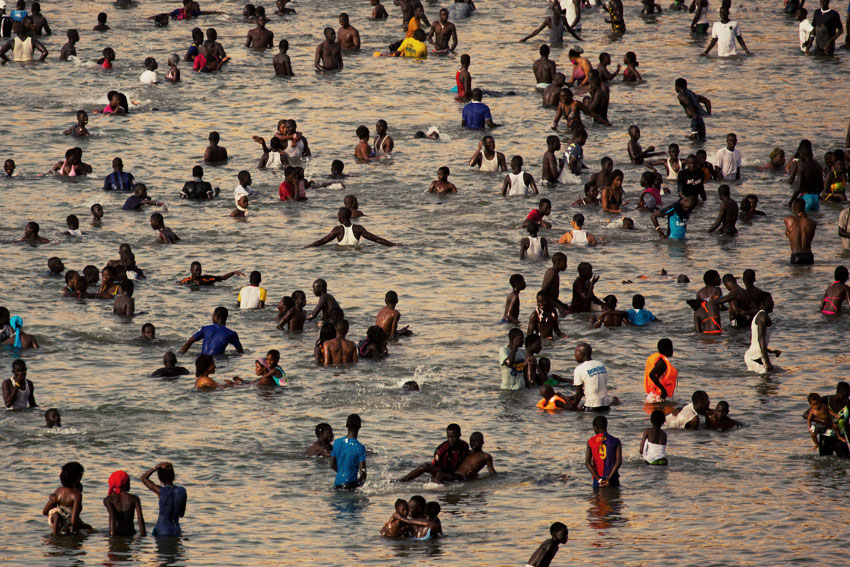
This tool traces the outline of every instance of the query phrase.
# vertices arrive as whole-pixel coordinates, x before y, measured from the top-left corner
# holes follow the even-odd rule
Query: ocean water
[[[458,22],[458,55],[411,62],[370,56],[400,36],[400,11],[388,2],[389,21],[369,22],[370,3],[320,0],[295,4],[297,15],[271,17],[275,39],[288,38],[295,78],[274,79],[270,53],[243,49],[247,24],[237,2],[202,3],[202,8],[227,13],[155,29],[145,17],[178,7],[161,2],[130,5],[44,4],[54,35],[46,39],[48,64],[1,67],[0,158],[15,158],[21,177],[0,180],[0,303],[22,317],[43,348],[24,354],[39,406],[60,408],[65,429],[46,432],[39,410],[0,415],[0,444],[5,472],[0,488],[0,561],[5,565],[423,565],[523,565],[557,520],[570,526],[570,539],[553,564],[720,565],[802,564],[843,560],[848,463],[815,456],[801,415],[809,392],[831,393],[848,369],[845,322],[823,320],[816,309],[835,266],[845,261],[836,232],[837,204],[821,206],[813,267],[790,267],[782,220],[790,190],[782,176],[756,171],[776,145],[790,156],[803,136],[812,139],[817,154],[844,146],[848,55],[829,61],[803,57],[797,48],[797,24],[781,14],[781,5],[760,1],[732,7],[753,56],[726,60],[698,57],[705,42],[688,34],[689,14],[671,13],[642,18],[637,3],[626,5],[627,35],[614,40],[597,9],[584,13],[584,51],[594,64],[603,50],[620,62],[626,50],[637,52],[645,84],[611,86],[610,128],[591,124],[585,155],[592,170],[606,154],[624,171],[627,198],[637,198],[641,168],[627,164],[627,126],[639,124],[644,146],[679,142],[684,156],[703,146],[712,156],[734,130],[744,157],[743,181],[732,186],[736,199],[755,192],[767,217],[741,224],[737,239],[705,234],[717,211],[716,184],[706,184],[709,200],[693,214],[686,245],[658,241],[646,216],[628,208],[639,230],[620,231],[620,216],[585,210],[588,230],[606,241],[596,249],[569,249],[562,294],[566,300],[579,261],[593,262],[599,295],[616,294],[625,308],[638,292],[661,321],[646,328],[590,329],[587,316],[568,316],[560,325],[569,337],[543,346],[556,374],[571,376],[575,343],[586,340],[609,369],[612,393],[624,401],[609,414],[609,432],[623,441],[622,489],[595,495],[583,461],[592,415],[538,413],[536,391],[501,392],[497,355],[509,329],[499,325],[511,273],[526,276],[521,319],[527,318],[548,262],[519,261],[520,224],[537,199],[501,199],[502,175],[478,173],[465,165],[480,136],[459,127],[461,105],[449,94],[460,53],[470,53],[474,86],[518,94],[486,100],[501,128],[494,131],[498,151],[521,156],[553,207],[550,249],[568,227],[581,186],[542,187],[538,177],[553,110],[541,108],[531,67],[545,33],[525,44],[516,43],[545,17],[545,2],[480,2],[473,18]],[[207,273],[261,270],[271,303],[324,277],[351,324],[350,339],[362,338],[390,288],[398,291],[403,319],[417,334],[389,345],[391,357],[346,368],[317,368],[311,359],[316,324],[293,336],[274,329],[274,308],[243,313],[234,308],[241,277],[196,292],[174,285],[198,259]],[[640,463],[637,444],[649,418],[643,406],[642,372],[645,359],[662,336],[673,338],[680,375],[678,406],[697,388],[728,402],[743,428],[728,432],[668,432],[669,467],[649,469]],[[771,375],[748,374],[742,357],[751,337],[744,329],[709,338],[694,334],[690,299],[710,268],[737,274],[750,267],[776,301],[772,347],[784,351]],[[169,382],[149,377],[167,350],[177,350],[220,304],[232,308],[228,325],[240,334],[247,355],[219,358],[217,378],[253,375],[253,359],[276,347],[292,385],[272,393],[248,387],[212,393],[194,393],[189,376]],[[135,479],[162,459],[171,461],[190,498],[179,542],[109,539],[103,498],[109,473],[123,468]],[[56,255],[72,270],[114,259],[120,242],[130,242],[148,279],[136,285],[136,318],[114,317],[110,302],[61,300],[61,280],[45,276],[47,258]],[[308,203],[278,202],[279,173],[255,169],[260,152],[251,135],[270,137],[281,118],[295,118],[314,152],[304,169],[315,180],[328,173],[333,158],[346,162],[346,190],[310,190]],[[453,421],[468,435],[481,430],[499,475],[449,487],[389,482],[428,459]],[[303,458],[317,422],[329,421],[339,437],[352,411],[364,418],[360,438],[369,450],[367,484],[356,494],[336,494],[328,460]],[[169,53],[185,53],[193,26],[215,26],[232,60],[221,74],[196,74],[181,60],[182,83],[145,87],[138,82],[145,56],[155,56],[164,77]],[[86,466],[83,519],[101,531],[89,536],[53,538],[40,509],[57,485],[60,466],[74,459]],[[144,213],[120,211],[124,195],[104,194],[100,188],[114,156],[169,207],[165,223],[184,239],[176,246],[158,245]],[[433,542],[389,541],[378,536],[397,499],[417,494],[441,503],[445,537]],[[337,209],[348,192],[360,199],[364,227],[405,247],[302,248],[334,227]],[[321,76],[311,69],[315,47],[343,9],[362,35],[363,53],[346,56],[343,72]],[[208,204],[179,201],[178,191],[202,156],[209,130],[219,130],[231,160],[205,172],[224,197]],[[714,103],[705,145],[693,145],[672,85],[680,75]],[[387,119],[397,147],[392,159],[354,163],[355,128]],[[69,27],[80,29],[79,58],[91,62],[109,45],[118,54],[113,73],[56,59]],[[43,175],[73,144],[81,146],[96,175],[70,182]],[[246,223],[228,218],[236,173],[249,168],[261,196],[253,201]],[[93,115],[113,88],[142,103],[125,119]],[[449,166],[460,193],[444,198],[423,194],[440,166]],[[79,108],[89,109],[91,138],[77,141],[61,136]],[[27,221],[36,220],[52,243],[34,247],[15,243]],[[151,530],[157,511],[156,497],[134,481]],[[62,235],[67,214],[79,215],[85,235],[77,240]],[[88,207],[99,201],[107,212],[101,229],[88,227]],[[435,125],[443,135],[440,141],[413,140],[413,133]],[[154,345],[136,339],[145,321],[158,327]],[[101,9],[109,14],[110,33],[90,32]],[[401,395],[400,385],[413,378],[421,384],[419,394]],[[685,285],[659,275],[662,269],[691,277]],[[0,363],[7,373],[16,354],[4,347]],[[552,49],[559,67],[569,67],[565,49]],[[426,14],[436,20],[438,3],[426,2]],[[196,346],[179,363],[192,369]]]

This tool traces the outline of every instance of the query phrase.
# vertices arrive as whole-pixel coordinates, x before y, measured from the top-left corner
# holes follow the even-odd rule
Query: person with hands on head
[[[490,172],[507,171],[508,167],[504,153],[496,151],[496,147],[494,137],[488,134],[483,137],[479,142],[476,150],[469,160],[470,167],[478,166],[478,171]]]
[[[173,536],[180,535],[182,531],[178,520],[185,515],[187,496],[185,488],[174,484],[175,475],[173,465],[169,462],[161,462],[144,473],[140,479],[146,488],[158,495],[159,499],[159,513],[157,521],[152,533],[155,536]],[[149,478],[155,471],[161,484],[156,486]]]

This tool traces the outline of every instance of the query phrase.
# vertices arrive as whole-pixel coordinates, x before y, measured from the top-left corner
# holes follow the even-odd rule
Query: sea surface
[[[831,393],[848,371],[847,320],[826,321],[816,309],[836,265],[846,263],[836,231],[838,204],[821,206],[813,267],[790,267],[782,219],[790,190],[783,176],[756,171],[776,146],[791,157],[801,137],[813,140],[816,156],[843,146],[847,117],[848,52],[830,61],[801,56],[796,23],[784,16],[781,2],[734,2],[733,12],[754,55],[723,60],[699,57],[706,40],[689,35],[690,14],[669,12],[641,18],[637,1],[626,4],[627,35],[613,39],[597,8],[584,13],[584,51],[594,64],[603,50],[620,62],[626,50],[637,53],[645,84],[611,86],[611,128],[591,124],[585,159],[592,169],[607,155],[622,169],[636,232],[620,231],[621,217],[584,209],[586,228],[606,242],[595,249],[569,249],[561,296],[568,301],[577,263],[589,260],[600,277],[597,295],[616,294],[625,309],[638,292],[661,321],[644,328],[590,329],[587,315],[569,316],[560,323],[568,337],[543,346],[555,373],[572,376],[574,344],[586,340],[609,369],[612,393],[624,401],[609,414],[609,432],[623,441],[622,489],[594,494],[583,457],[593,415],[538,413],[536,391],[501,392],[497,353],[509,329],[499,325],[511,273],[526,276],[521,318],[526,321],[548,262],[519,261],[520,224],[538,199],[501,199],[502,174],[481,174],[466,165],[481,135],[460,128],[460,105],[450,93],[461,52],[471,54],[474,86],[516,95],[489,99],[498,151],[521,155],[553,207],[550,251],[569,224],[581,186],[544,187],[538,180],[553,110],[541,108],[531,67],[546,32],[524,44],[516,43],[546,16],[546,2],[478,0],[474,17],[458,22],[458,55],[414,61],[372,57],[400,35],[400,10],[387,1],[390,20],[371,23],[369,1],[293,2],[297,15],[273,15],[268,27],[289,42],[295,78],[275,79],[269,52],[244,49],[247,30],[239,2],[202,2],[202,8],[226,13],[155,29],[146,17],[179,7],[176,3],[100,4],[74,1],[42,4],[55,34],[44,41],[51,54],[46,64],[0,66],[0,159],[15,158],[20,177],[0,180],[0,300],[41,343],[41,350],[24,352],[39,408],[60,408],[64,429],[47,432],[40,410],[0,414],[0,562],[4,565],[523,565],[558,520],[571,529],[554,565],[826,565],[846,560],[848,462],[816,456],[802,417],[808,392]],[[639,124],[644,146],[680,143],[683,156],[702,147],[713,155],[735,131],[744,158],[743,181],[732,186],[735,199],[754,192],[767,216],[740,226],[737,239],[706,234],[717,210],[716,183],[707,184],[708,201],[693,214],[686,244],[659,241],[647,217],[633,210],[642,168],[627,164],[627,127]],[[316,324],[292,336],[274,329],[275,305],[280,297],[304,289],[324,277],[351,324],[350,339],[362,339],[391,288],[400,294],[399,310],[416,335],[390,344],[390,358],[345,368],[317,368],[312,359]],[[705,269],[737,274],[750,267],[777,302],[771,346],[784,351],[770,375],[748,373],[742,356],[750,341],[749,329],[697,337],[686,300],[699,289]],[[638,457],[638,441],[649,419],[643,405],[643,366],[660,337],[672,337],[680,380],[675,402],[684,406],[693,390],[705,389],[714,403],[726,399],[743,428],[729,432],[668,432],[669,467],[647,468]],[[216,378],[253,377],[254,359],[278,348],[291,386],[270,392],[248,387],[210,393],[194,393],[190,376],[171,381],[150,378],[166,351],[175,350],[222,305],[232,309],[228,325],[239,333],[247,354],[219,358]],[[109,540],[103,498],[112,471],[128,470],[151,530],[157,515],[157,499],[136,480],[149,466],[170,460],[189,496],[182,539],[168,543],[151,537]],[[46,276],[46,259],[58,255],[70,270],[115,259],[120,242],[130,243],[148,280],[136,282],[136,318],[114,317],[111,302],[60,300],[62,280]],[[295,118],[314,152],[306,174],[319,181],[338,157],[346,163],[346,189],[311,189],[307,203],[281,203],[277,197],[280,173],[255,169],[261,152],[251,135],[270,138],[281,118]],[[390,483],[431,456],[452,421],[461,425],[464,438],[480,430],[499,474],[457,486]],[[360,438],[369,450],[367,484],[357,493],[336,493],[328,460],[302,457],[318,422],[330,422],[339,438],[352,411],[364,418]],[[156,57],[163,78],[169,53],[185,53],[193,26],[214,27],[232,60],[221,74],[196,74],[181,60],[182,83],[143,87],[138,80],[146,56]],[[86,466],[84,519],[100,531],[88,536],[52,538],[41,508],[58,484],[60,466],[73,459]],[[168,202],[166,222],[183,240],[175,247],[158,244],[145,212],[122,212],[123,196],[100,191],[116,155],[156,199]],[[441,503],[445,537],[431,542],[390,541],[378,535],[397,498],[417,494]],[[359,196],[365,228],[404,247],[303,248],[335,226],[336,210],[348,192]],[[199,291],[176,286],[197,259],[208,274],[260,270],[270,298],[265,310],[241,312],[235,308],[241,277]],[[319,75],[311,68],[315,47],[343,9],[362,35],[363,52],[346,56],[342,73]],[[201,158],[211,130],[219,131],[231,158],[225,166],[205,167],[206,179],[222,189],[222,199],[203,203],[180,201],[178,192]],[[688,141],[689,123],[675,97],[673,81],[682,76],[714,105],[704,145]],[[354,163],[355,127],[386,119],[397,148],[392,158],[366,164]],[[244,223],[229,218],[237,172],[249,169],[259,192]],[[96,175],[69,181],[42,175],[77,144]],[[93,114],[113,88],[140,102],[128,117],[108,118]],[[444,164],[460,192],[442,199],[424,192]],[[77,141],[62,136],[80,108],[89,109],[91,138]],[[67,28],[80,29],[79,64],[57,61]],[[35,247],[14,243],[33,219],[52,243]],[[90,64],[109,45],[118,55],[110,74]],[[63,237],[68,214],[82,218],[83,238]],[[101,228],[89,228],[89,207],[99,201],[107,212]],[[90,32],[101,9],[109,13],[109,33]],[[137,339],[145,322],[157,325],[153,345]],[[439,142],[412,138],[433,125],[442,133]],[[0,366],[7,375],[16,352],[0,350]],[[570,68],[565,48],[552,49],[559,68]],[[423,391],[403,396],[400,385],[416,379]],[[677,284],[662,272],[689,275],[691,284]],[[179,363],[193,370],[198,344]],[[436,20],[439,3],[426,1],[426,14]]]

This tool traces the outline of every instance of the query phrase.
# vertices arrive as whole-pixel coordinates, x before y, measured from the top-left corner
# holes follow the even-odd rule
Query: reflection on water
[[[590,503],[587,513],[587,520],[591,528],[599,531],[599,535],[603,535],[605,531],[614,527],[618,527],[626,524],[628,520],[622,513],[624,503],[621,494],[621,488],[617,487],[604,487],[593,491],[588,500]],[[601,542],[596,542],[596,545],[601,545]]]

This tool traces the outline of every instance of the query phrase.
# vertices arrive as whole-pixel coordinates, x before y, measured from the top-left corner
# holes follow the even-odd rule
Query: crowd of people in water
[[[632,309],[623,310],[616,295],[596,296],[593,264],[579,262],[569,301],[561,297],[560,274],[568,269],[567,253],[553,250],[605,245],[605,239],[588,231],[581,211],[572,215],[571,228],[554,241],[543,237],[554,204],[545,197],[523,219],[519,258],[550,259],[526,325],[519,300],[526,283],[523,274],[512,274],[501,322],[510,328],[498,359],[502,390],[538,389],[540,412],[594,412],[593,433],[585,447],[585,463],[595,489],[606,490],[620,486],[622,443],[607,430],[621,400],[609,394],[607,368],[586,341],[575,344],[573,379],[551,374],[552,360],[539,356],[546,342],[566,338],[560,322],[570,314],[590,313],[591,327],[648,326],[658,320],[639,293],[631,298]],[[542,23],[518,42],[525,42],[548,29],[548,37],[531,69],[543,109],[554,112],[539,179],[524,169],[524,157],[497,152],[495,136],[485,133],[467,163],[479,171],[505,175],[500,189],[503,197],[531,197],[546,185],[573,184],[585,195],[571,204],[582,211],[597,208],[617,219],[627,211],[623,188],[624,176],[612,157],[602,157],[598,172],[584,163],[584,148],[590,137],[581,117],[608,127],[610,89],[622,71],[622,82],[643,82],[636,53],[629,51],[613,70],[611,54],[601,53],[595,68],[579,46],[567,50],[571,70],[562,73],[550,56],[568,35],[581,42],[582,22],[600,8],[614,35],[627,33],[622,0],[592,5],[586,0],[551,0]],[[663,152],[641,145],[641,127],[631,124],[624,153],[631,164],[645,167],[633,213],[646,215],[660,239],[685,241],[691,215],[709,210],[706,183],[718,182],[716,218],[707,231],[731,238],[739,234],[736,222],[764,217],[755,193],[733,198],[733,189],[745,173],[736,133],[725,135],[725,146],[710,156],[703,148],[684,156],[675,142]],[[318,320],[313,356],[319,366],[345,365],[388,356],[390,344],[413,333],[400,323],[399,293],[388,290],[373,323],[359,341],[348,340],[349,320],[323,278],[311,285],[316,304],[308,314],[308,294],[299,289],[279,299],[273,324],[283,332],[303,332],[307,321]],[[751,342],[742,356],[749,372],[770,373],[782,351],[770,348],[774,302],[771,293],[756,286],[756,271],[747,268],[740,276],[706,270],[703,286],[686,305],[693,310],[695,334],[715,335],[749,327]],[[809,140],[803,139],[789,160],[782,148],[775,148],[760,170],[786,176],[791,189],[784,223],[792,265],[813,265],[812,245],[818,224],[812,216],[823,202],[845,202],[850,136],[849,127],[844,147],[827,152],[819,162]],[[667,429],[731,430],[742,425],[731,417],[727,400],[711,405],[707,392],[696,389],[682,408],[672,403],[678,382],[672,339],[661,338],[644,363],[644,387],[650,424],[642,434],[638,453],[647,465],[667,466]],[[213,311],[210,322],[189,337],[178,352],[185,356],[198,341],[194,387],[201,391],[240,387],[280,388],[289,385],[280,352],[274,348],[255,360],[255,377],[215,380],[216,358],[230,347],[240,354],[245,351],[236,331],[227,327],[229,310],[222,305]],[[47,259],[48,275],[62,282],[62,298],[112,301],[116,316],[135,316],[134,288],[146,279],[129,244],[120,244],[117,259],[75,270],[53,255]],[[293,119],[282,119],[270,139],[254,136],[262,151],[257,168],[283,171],[278,193],[280,201],[306,202],[308,191],[345,188],[344,162],[334,158],[328,176],[308,180],[303,167],[313,150]],[[471,0],[457,0],[430,22],[420,0],[393,0],[403,19],[398,41],[373,54],[421,59],[455,52],[464,37],[453,22],[471,17],[477,8]],[[405,483],[426,475],[437,484],[473,481],[484,468],[496,475],[492,456],[483,451],[484,435],[475,431],[466,443],[454,422],[430,459],[398,480]],[[0,0],[0,37],[9,38],[0,48],[0,63],[19,62],[46,61],[49,53],[43,42],[53,33],[39,3],[19,0],[7,16],[5,0]],[[346,421],[347,436],[335,440],[330,424],[320,423],[306,455],[329,459],[337,489],[357,489],[366,481],[366,448],[357,440],[362,418],[354,413]],[[846,424],[850,413],[850,386],[842,380],[832,395],[809,394],[805,423],[818,454],[850,458]],[[718,20],[709,27],[709,0],[694,0],[689,7],[675,0],[668,11],[692,13],[690,32],[710,36],[702,55],[737,56],[737,45],[750,54],[728,0],[721,1]],[[168,204],[151,196],[116,156],[102,190],[127,195],[122,210],[159,209],[148,217],[157,242],[167,245],[187,242],[164,223]],[[93,530],[81,518],[83,465],[71,461],[61,468],[60,484],[43,509],[54,535]],[[823,0],[810,22],[801,1],[786,0],[784,11],[800,22],[799,45],[806,54],[831,57],[844,30],[840,16]],[[154,536],[178,535],[187,503],[186,490],[174,484],[174,466],[164,461],[142,474],[139,480],[160,499]],[[418,496],[396,501],[394,513],[379,532],[385,537],[427,540],[441,535],[440,505]],[[230,60],[214,28],[193,28],[186,53],[170,55],[164,82],[181,82],[180,62],[190,63],[194,72],[221,72]],[[110,475],[105,500],[111,536],[146,534],[140,497],[130,493],[130,475],[120,470]],[[403,245],[366,230],[356,194],[348,194],[337,211],[337,225],[305,248],[331,244],[356,249],[366,240],[388,247]],[[473,87],[469,54],[461,54],[453,91],[463,105],[460,126],[477,131],[499,128],[483,98],[507,95]],[[340,13],[338,30],[328,27],[315,51],[314,68],[319,73],[344,71],[344,58],[365,45],[347,13]],[[706,120],[719,110],[680,77],[674,83],[675,98],[690,121],[685,138],[700,143],[706,139]],[[355,128],[354,158],[360,162],[390,157],[396,145],[385,120],[377,120],[374,137],[365,124]],[[2,386],[3,405],[11,411],[37,407],[25,360],[16,357]],[[136,102],[112,89],[102,110],[77,110],[75,123],[62,133],[78,140],[88,136],[89,111],[114,118],[129,114]],[[0,342],[19,351],[39,348],[39,339],[24,331],[23,316],[0,306]],[[823,317],[836,320],[850,304],[847,267],[838,266],[819,306]],[[261,50],[276,46],[264,6],[245,5],[242,17],[256,27],[247,32],[245,48]],[[252,271],[236,296],[239,310],[272,307],[260,271]],[[217,200],[222,191],[204,179],[204,168],[197,164],[176,198],[198,201]],[[93,172],[80,147],[71,147],[48,173],[65,178],[90,176]],[[238,172],[230,217],[245,218],[256,195],[249,170]],[[566,525],[556,522],[528,565],[546,566],[569,536]],[[69,214],[63,238],[95,238],[106,212],[101,204],[93,204],[87,233],[77,215]],[[156,28],[221,12],[203,11],[195,0],[184,0],[181,8],[149,17]],[[237,269],[220,275],[206,274],[197,260],[177,285],[199,288],[246,275]],[[230,159],[219,132],[212,131],[202,161],[211,168]],[[294,75],[287,39],[280,39],[271,63],[277,77]],[[168,351],[154,376],[175,380],[192,372],[178,364],[178,353]],[[444,164],[427,191],[443,195],[459,192]],[[35,246],[51,244],[35,221],[27,223],[19,242]],[[850,249],[850,207],[838,214],[838,236],[842,249]],[[71,28],[58,60],[74,59],[81,32]],[[140,83],[158,84],[157,60],[146,57]],[[107,46],[93,64],[108,72],[117,55]],[[45,411],[46,427],[62,427],[59,409]],[[373,21],[390,17],[379,0],[371,0]],[[288,0],[277,0],[275,15],[295,17]],[[642,0],[642,14],[658,14],[664,10],[652,0]],[[2,164],[6,178],[17,177],[17,163],[11,157]],[[154,323],[142,325],[140,340],[156,338]],[[108,31],[107,13],[100,13],[93,33]],[[417,392],[420,386],[412,381],[403,384],[403,393]],[[622,230],[635,230],[634,219],[622,217]],[[688,284],[687,275],[660,277]],[[417,138],[440,138],[434,128]],[[850,46],[850,24],[842,46]]]

